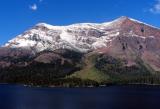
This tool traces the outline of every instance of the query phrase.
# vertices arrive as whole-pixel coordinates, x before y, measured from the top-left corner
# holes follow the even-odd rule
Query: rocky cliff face
[[[134,34],[140,35],[135,32],[136,31],[131,31],[135,28],[130,28],[131,30],[128,30],[128,26],[130,27],[134,23],[140,24],[139,23],[130,19],[126,17],[121,17],[121,18],[114,20],[115,21],[99,24],[87,23],[68,25],[70,26],[53,26],[43,23],[38,24],[29,30],[11,40],[3,46],[6,46],[4,47],[19,48],[25,48],[30,49],[37,52],[40,52],[44,50],[53,50],[65,48],[68,49],[73,49],[81,52],[85,52],[93,50],[104,47],[107,47],[110,42],[125,31],[125,32],[129,32],[132,34],[136,33]],[[141,29],[143,27],[140,27],[140,31]]]
[[[123,58],[128,61],[127,65],[131,65],[135,63],[134,61],[138,58],[142,59],[144,62],[152,67],[156,70],[160,70],[160,63],[159,65],[160,59],[160,29],[136,20],[123,16],[113,21],[99,24],[91,23],[74,24],[67,26],[53,26],[48,24],[42,23],[38,24],[32,28],[20,35],[11,40],[3,46],[11,50],[6,50],[3,49],[0,55],[6,55],[7,51],[9,55],[13,56],[16,52],[20,55],[25,53],[17,52],[12,49],[20,49],[17,51],[30,51],[30,53],[35,54],[41,52],[45,50],[52,51],[59,49],[68,49],[85,53],[93,51],[96,51],[100,53],[107,53],[116,57]],[[10,51],[14,51],[14,53],[10,53]]]
[[[151,66],[154,70],[159,71],[160,69],[159,63],[160,61],[160,31],[159,29],[132,19],[126,18],[122,23],[120,27],[120,34],[113,40],[112,41],[109,46],[105,47],[101,47],[103,48],[96,50],[102,53],[104,53],[123,59],[127,61],[127,66],[134,65],[136,60],[141,60],[147,65]]]
[[[160,29],[136,20],[126,17],[121,17],[117,19],[110,22],[103,23],[99,24],[93,23],[87,23],[75,24],[67,26],[53,26],[48,24],[42,23],[38,24],[32,28],[20,35],[9,41],[0,49],[0,64],[1,68],[13,68],[17,67],[30,68],[37,68],[37,66],[45,66],[46,71],[62,72],[63,76],[75,73],[75,75],[90,75],[88,72],[93,72],[97,74],[97,70],[105,69],[102,71],[105,72],[111,71],[105,66],[116,67],[112,72],[117,72],[116,74],[129,71],[133,73],[136,72],[136,75],[141,72],[148,75],[148,72],[154,73],[160,71]],[[117,62],[113,65],[114,62],[111,62],[112,60]],[[35,70],[36,73],[40,71]],[[87,73],[83,74],[86,70]],[[112,59],[108,59],[109,56]],[[81,76],[79,77],[85,77]]]

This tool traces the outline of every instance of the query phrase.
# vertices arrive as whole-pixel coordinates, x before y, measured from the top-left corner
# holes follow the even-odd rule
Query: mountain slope
[[[116,37],[121,34],[121,27],[123,26],[123,22],[125,22],[130,18],[125,17],[121,17],[121,18],[114,20],[115,21],[99,24],[87,23],[68,25],[70,26],[53,26],[43,23],[38,24],[29,30],[18,36],[10,41],[4,45],[5,47],[20,48],[26,48],[34,50],[38,52],[48,49],[52,50],[65,48],[68,49],[73,49],[84,52],[92,50],[99,48],[108,46],[109,43]]]
[[[0,48],[0,78],[1,82],[6,82],[8,81],[22,83],[36,83],[53,84],[57,82],[61,84],[65,83],[75,85],[74,82],[81,85],[88,84],[92,84],[96,85],[102,83],[133,83],[138,82],[145,83],[160,83],[160,78],[159,74],[160,70],[160,29],[139,21],[124,16],[112,21],[100,24],[96,23],[87,23],[75,24],[67,26],[53,26],[48,24],[42,23],[38,24],[32,28],[20,35],[9,41],[4,46]],[[13,73],[14,69],[16,71]]]
[[[97,81],[95,82],[101,83],[105,82],[109,82],[109,75],[106,74],[98,70],[95,66],[96,62],[95,63],[97,56],[98,58],[98,54],[94,53],[91,52],[91,53],[86,54],[84,57],[84,65],[82,69],[73,73],[74,74],[68,75],[70,76],[66,78],[73,78],[71,77],[80,78],[83,80],[87,79]]]

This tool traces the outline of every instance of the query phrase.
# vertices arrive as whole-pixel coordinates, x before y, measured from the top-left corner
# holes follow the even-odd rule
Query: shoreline
[[[56,86],[52,85],[48,86],[47,85],[45,86],[41,85],[43,86],[39,85],[34,85],[22,84],[18,84],[14,83],[16,84],[12,83],[0,83],[0,85],[7,85],[20,86],[27,87],[31,88],[29,87],[34,88],[101,88],[113,86],[154,86],[152,87],[156,86],[160,86],[160,84],[156,84],[142,83],[135,83],[121,84],[110,84],[95,86],[92,85],[88,86],[77,86],[71,87],[67,86],[69,87],[65,86]]]

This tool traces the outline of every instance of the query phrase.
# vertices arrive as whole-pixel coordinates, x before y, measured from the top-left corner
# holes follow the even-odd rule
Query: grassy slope
[[[103,73],[104,72],[101,72],[97,69],[96,69],[94,65],[95,65],[95,62],[96,54],[93,55],[93,53],[89,53],[91,54],[87,54],[85,57],[85,65],[83,69],[79,71],[76,72],[68,77],[66,78],[73,78],[71,77],[79,78],[83,80],[90,79],[88,80],[93,80],[100,83],[102,82],[106,82],[109,81],[109,77],[108,75]]]
[[[94,53],[90,53],[86,55],[85,56],[84,61],[83,61],[85,64],[82,70],[76,72],[66,77],[66,79],[73,78],[78,78],[82,80],[83,81],[88,80],[92,80],[101,84],[106,83],[121,84],[136,83],[140,83],[159,84],[160,82],[160,76],[158,76],[156,72],[156,75],[151,68],[144,63],[141,59],[137,58],[136,62],[138,66],[126,67],[122,65],[118,66],[117,66],[116,62],[115,64],[112,64],[112,60],[111,59],[111,63],[103,61],[103,58],[105,60],[107,60],[107,57],[106,59],[102,57],[102,59],[102,61],[98,54]],[[95,61],[98,59],[96,58],[99,57],[99,59],[98,60],[102,63],[97,63],[99,61]],[[100,67],[99,68],[95,65],[100,65]],[[119,60],[115,61],[113,57],[113,61],[117,62]],[[109,59],[111,58],[109,57],[108,57]]]

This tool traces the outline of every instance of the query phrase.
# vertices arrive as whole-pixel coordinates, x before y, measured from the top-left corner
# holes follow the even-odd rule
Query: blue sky
[[[128,16],[137,19],[155,26],[160,27],[160,0],[1,0],[0,3],[0,45],[4,44],[6,42],[19,34],[23,33],[26,30],[30,28],[36,24],[40,22],[43,22],[48,23],[54,25],[66,25],[74,23],[89,22],[106,22],[112,20],[121,16]]]

